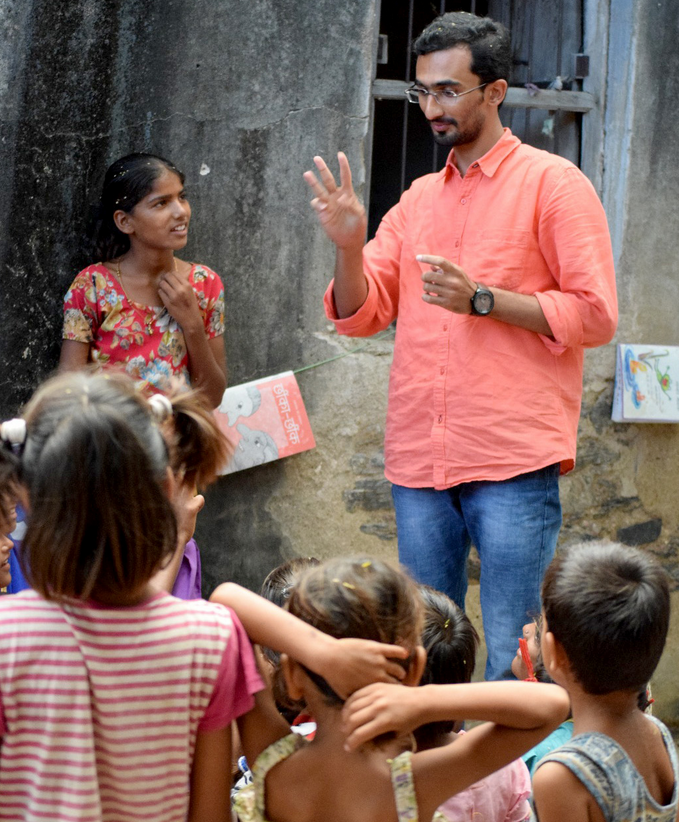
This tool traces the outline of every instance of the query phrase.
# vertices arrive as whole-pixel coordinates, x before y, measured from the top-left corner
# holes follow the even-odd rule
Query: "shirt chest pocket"
[[[464,240],[461,266],[472,280],[480,282],[487,286],[494,286],[509,290],[518,290],[525,277],[525,269],[531,235],[529,231],[496,229],[488,228]]]

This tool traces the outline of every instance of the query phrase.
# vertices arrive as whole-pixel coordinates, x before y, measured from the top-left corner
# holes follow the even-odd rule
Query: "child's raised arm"
[[[340,696],[345,697],[366,684],[377,682],[394,682],[403,678],[405,669],[394,659],[406,659],[409,651],[400,646],[359,639],[336,639],[325,634],[256,594],[233,583],[224,583],[217,588],[210,597],[210,601],[231,607],[237,614],[252,641],[287,654],[327,680],[330,685]]]
[[[343,709],[343,722],[347,737],[346,749],[353,750],[369,740],[388,731],[407,733],[426,723],[454,719],[487,720],[447,745],[415,754],[412,761],[420,818],[430,818],[438,806],[445,800],[514,760],[539,742],[568,717],[569,701],[566,691],[556,685],[516,682],[490,682],[452,685],[431,685],[415,688],[377,683],[350,696]]]

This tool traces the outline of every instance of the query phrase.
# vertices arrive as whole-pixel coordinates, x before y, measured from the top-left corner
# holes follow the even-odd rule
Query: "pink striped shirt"
[[[189,781],[197,731],[221,729],[253,706],[253,694],[263,687],[247,637],[237,617],[226,608],[201,601],[182,601],[161,593],[139,606],[109,609],[91,603],[62,605],[46,601],[30,590],[0,599],[0,819],[77,822],[128,822],[152,819],[157,822],[185,821],[189,802]]]

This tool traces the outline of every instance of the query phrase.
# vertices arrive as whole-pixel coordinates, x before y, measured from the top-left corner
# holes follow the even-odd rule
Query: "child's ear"
[[[423,646],[417,646],[414,651],[412,660],[406,675],[401,683],[410,686],[417,686],[422,676],[426,662],[426,651]]]
[[[120,209],[114,212],[113,219],[115,225],[118,230],[125,234],[133,234],[134,229],[131,223],[131,214]]]
[[[287,694],[293,700],[301,700],[304,696],[304,691],[303,687],[304,675],[302,668],[297,662],[291,659],[288,655],[283,653],[280,658],[280,664],[285,684]]]
[[[564,649],[562,645],[554,636],[552,632],[548,631],[542,636],[541,645],[543,657],[543,662],[548,673],[554,682],[561,684],[563,680],[564,674],[570,671],[570,665]]]

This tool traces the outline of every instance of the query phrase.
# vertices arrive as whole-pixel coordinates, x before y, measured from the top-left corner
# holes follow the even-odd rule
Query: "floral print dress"
[[[189,387],[190,383],[188,350],[181,328],[164,306],[145,306],[130,300],[117,277],[101,262],[80,270],[65,296],[63,338],[89,344],[93,362],[104,368],[119,365],[130,376],[156,391],[166,391],[173,378],[177,377]],[[193,264],[188,278],[197,298],[208,340],[224,334],[224,295],[222,282],[218,275],[206,266]]]

